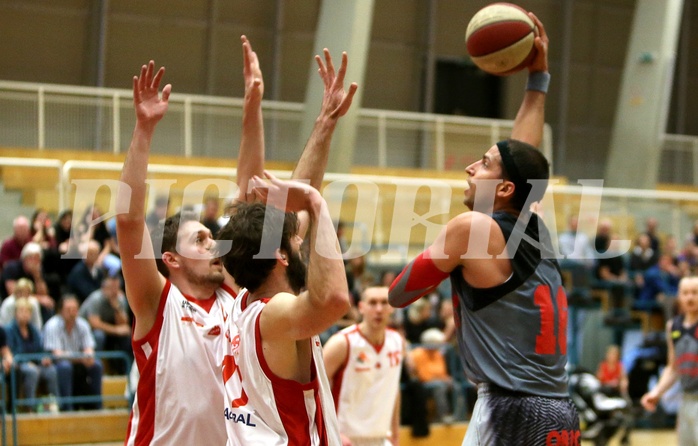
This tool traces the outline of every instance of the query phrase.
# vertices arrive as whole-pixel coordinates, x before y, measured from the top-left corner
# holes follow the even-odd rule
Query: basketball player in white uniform
[[[319,192],[311,186],[300,182],[282,182],[267,174],[272,183],[265,185],[258,177],[256,190],[268,203],[238,203],[229,221],[221,231],[221,237],[234,240],[231,250],[224,257],[225,267],[239,285],[250,291],[236,303],[241,309],[240,317],[228,323],[226,332],[229,350],[224,362],[221,380],[225,386],[226,407],[222,417],[226,422],[229,445],[274,445],[303,444],[316,446],[341,444],[330,390],[322,360],[322,351],[318,334],[331,326],[351,309],[345,271],[336,235],[327,206]],[[294,212],[307,211],[309,215],[309,255],[307,268],[301,256],[298,220]],[[288,214],[270,204],[279,196],[288,197],[284,207]],[[262,243],[268,236],[281,242],[270,248]]]
[[[327,341],[323,351],[325,365],[331,385],[341,433],[344,446],[381,446],[398,444],[400,404],[399,384],[406,344],[398,332],[387,327],[393,310],[388,303],[388,287],[369,287],[363,291],[358,306],[362,319],[360,323],[347,327],[334,335]]]
[[[155,73],[152,60],[134,80],[134,101],[137,123],[121,177],[122,184],[117,198],[119,208],[129,212],[117,216],[117,227],[128,299],[135,316],[133,336],[134,353],[140,376],[125,444],[223,444],[226,440],[225,424],[219,419],[224,406],[221,378],[224,347],[223,324],[230,319],[235,292],[231,278],[224,284],[226,275],[221,261],[212,254],[215,243],[210,232],[198,221],[198,216],[174,216],[167,220],[163,231],[162,254],[156,257],[144,221],[147,167],[150,144],[156,125],[166,112],[171,86],[165,86],[160,99],[158,91],[164,68]],[[243,131],[238,164],[238,182],[241,199],[245,199],[248,180],[253,174],[263,172],[264,150],[261,105],[263,85],[257,57],[243,35],[245,102],[243,110]],[[325,167],[315,159],[326,155],[330,138],[338,119],[349,107],[356,85],[352,86],[346,95],[342,89],[326,90],[320,117],[306,148],[297,170],[304,175],[317,175],[315,166]],[[337,77],[333,69],[322,72],[326,84],[333,84]],[[339,69],[343,80],[345,64]]]

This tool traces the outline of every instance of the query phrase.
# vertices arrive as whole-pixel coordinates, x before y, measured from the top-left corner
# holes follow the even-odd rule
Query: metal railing
[[[0,81],[0,145],[9,147],[60,148],[121,153],[130,139],[135,120],[132,108],[132,94],[131,90]],[[481,157],[482,148],[508,136],[514,121],[382,110],[360,109],[353,164],[383,167],[413,167],[440,170],[458,169]],[[182,156],[231,157],[231,146],[237,146],[241,133],[242,99],[182,94],[171,95],[169,112],[163,119],[153,141],[152,153]],[[264,100],[267,157],[275,161],[293,161],[297,159],[299,135],[304,108],[304,104]],[[546,125],[543,147],[544,154],[551,160],[551,129]]]
[[[49,398],[45,397],[31,398],[17,398],[17,389],[19,381],[17,377],[18,369],[16,366],[11,368],[10,379],[10,388],[12,403],[11,407],[12,419],[13,441],[14,446],[18,445],[17,410],[19,406],[33,407],[39,404],[45,404],[50,402]],[[55,400],[58,404],[65,403],[100,403],[106,400],[124,400],[128,403],[130,403],[129,399],[127,395],[103,395],[101,391],[99,395],[79,396],[65,396],[55,395]],[[125,370],[129,371],[131,367],[131,358],[123,352],[119,351],[96,351],[93,356],[95,360],[110,359],[123,360],[126,366]],[[15,365],[17,365],[23,362],[34,361],[41,362],[44,358],[49,357],[55,362],[55,360],[66,359],[66,357],[57,358],[48,353],[35,353],[31,354],[18,354],[13,356]],[[87,355],[79,354],[73,354],[68,359],[77,359],[89,357]],[[3,446],[5,443],[5,418],[3,415]],[[127,372],[126,377],[128,386],[129,375]]]

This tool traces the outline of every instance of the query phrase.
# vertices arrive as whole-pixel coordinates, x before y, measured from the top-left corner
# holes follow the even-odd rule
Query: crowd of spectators
[[[130,340],[131,314],[125,297],[115,232],[110,220],[104,220],[98,206],[92,206],[80,212],[80,221],[73,221],[73,210],[62,210],[54,222],[44,209],[36,209],[32,216],[18,215],[13,221],[11,234],[6,234],[0,246],[0,353],[3,361],[6,382],[10,383],[10,373],[14,367],[17,397],[25,402],[17,406],[18,411],[93,409],[101,408],[102,378],[104,373],[124,375],[133,358]],[[108,360],[95,357],[95,352],[122,351],[126,356]],[[34,354],[31,360],[16,356]],[[64,397],[93,397],[79,400]]]

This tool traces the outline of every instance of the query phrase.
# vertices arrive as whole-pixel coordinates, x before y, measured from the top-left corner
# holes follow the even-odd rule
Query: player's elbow
[[[329,304],[332,308],[333,313],[339,314],[338,318],[343,317],[351,308],[351,301],[349,292],[346,290],[341,291],[337,291],[330,294],[328,301]]]

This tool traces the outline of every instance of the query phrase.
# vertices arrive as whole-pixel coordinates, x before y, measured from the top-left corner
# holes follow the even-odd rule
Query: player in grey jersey
[[[531,204],[543,198],[549,178],[549,163],[535,147],[542,142],[545,96],[548,84],[547,36],[541,22],[530,13],[541,33],[536,39],[537,56],[529,67],[529,80],[523,102],[516,117],[511,139],[494,144],[480,160],[467,167],[470,187],[465,191],[464,203],[470,210],[451,219],[430,247],[409,264],[392,284],[389,297],[391,305],[403,307],[435,289],[441,281],[450,276],[453,290],[454,310],[460,354],[468,378],[478,385],[478,398],[463,445],[515,445],[580,444],[579,419],[569,396],[565,368],[566,360],[567,301],[549,234],[541,219],[530,210]]]
[[[692,276],[682,278],[679,285],[678,301],[682,313],[668,321],[666,326],[667,344],[667,365],[664,369],[656,386],[642,397],[641,402],[645,409],[654,411],[660,398],[675,382],[679,381],[682,394],[682,400],[679,410],[677,428],[679,446],[698,446],[698,277]]]

